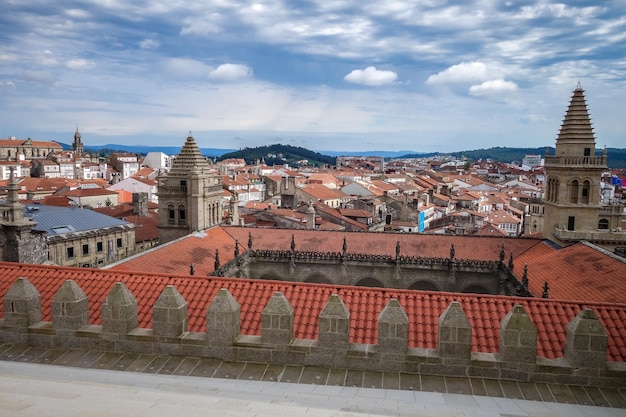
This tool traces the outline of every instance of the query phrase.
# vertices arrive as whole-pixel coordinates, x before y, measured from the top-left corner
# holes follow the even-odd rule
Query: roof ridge
[[[579,242],[608,256],[625,264],[626,264],[626,258],[624,258],[618,255],[594,244],[590,242],[583,240]]]

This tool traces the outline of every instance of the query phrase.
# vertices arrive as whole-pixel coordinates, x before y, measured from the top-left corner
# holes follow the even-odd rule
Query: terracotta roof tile
[[[409,345],[415,347],[436,348],[438,318],[451,301],[460,301],[473,327],[472,350],[479,352],[496,352],[498,348],[499,323],[515,304],[523,305],[538,328],[538,355],[548,358],[562,357],[565,340],[565,326],[584,308],[592,308],[607,330],[609,337],[608,360],[626,362],[625,338],[626,305],[561,301],[532,298],[523,298],[370,288],[212,277],[174,275],[32,265],[0,263],[2,273],[0,283],[0,297],[18,277],[27,277],[43,295],[42,312],[44,320],[51,320],[51,298],[66,279],[74,279],[88,295],[90,302],[90,321],[95,324],[100,323],[100,309],[105,297],[117,281],[124,282],[137,299],[139,306],[139,326],[152,327],[152,307],[165,285],[174,284],[189,304],[189,331],[204,331],[206,310],[219,288],[227,288],[241,305],[242,334],[260,334],[261,311],[275,291],[282,291],[295,308],[294,329],[296,338],[313,339],[317,337],[318,316],[331,294],[338,293],[350,311],[350,336],[353,343],[377,343],[377,320],[381,310],[391,298],[397,298],[409,316]]]

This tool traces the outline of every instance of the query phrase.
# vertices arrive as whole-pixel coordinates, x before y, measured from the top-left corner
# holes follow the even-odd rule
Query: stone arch
[[[604,230],[609,229],[609,220],[605,219],[600,219],[598,223],[598,229],[602,229]]]
[[[433,282],[425,280],[420,280],[422,281],[417,281],[412,283],[408,288],[410,290],[437,291],[441,291]]]
[[[578,179],[573,179],[570,185],[570,203],[577,204],[579,199],[579,192],[580,185]]]
[[[375,278],[370,277],[366,277],[356,282],[355,285],[356,286],[373,287],[384,288],[384,287],[383,283],[379,280]]]
[[[171,203],[168,203],[167,207],[168,219],[168,224],[172,225],[175,224],[176,220],[175,206]]]
[[[331,279],[326,276],[326,275],[318,273],[316,273],[311,275],[304,280],[304,282],[310,283],[327,284],[334,284]]]
[[[464,293],[485,294],[491,294],[489,290],[483,286],[478,284],[471,284],[464,288],[461,292]]]
[[[181,204],[179,204],[177,209],[178,211],[178,217],[179,225],[186,225],[187,220],[185,219],[187,218],[186,209],[185,205]]]
[[[591,186],[591,182],[588,180],[584,180],[582,186],[581,195],[581,199],[583,204],[589,204],[590,200]]]

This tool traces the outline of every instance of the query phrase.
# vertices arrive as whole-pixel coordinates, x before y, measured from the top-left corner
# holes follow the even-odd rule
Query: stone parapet
[[[334,294],[328,300],[318,319],[317,339],[294,339],[294,309],[282,292],[276,292],[261,313],[261,335],[240,335],[240,305],[226,289],[221,289],[207,308],[206,319],[206,332],[187,332],[187,303],[174,286],[166,286],[153,307],[154,325],[152,329],[138,327],[137,300],[123,283],[115,284],[102,305],[102,325],[89,324],[85,317],[88,301],[80,287],[73,281],[67,281],[53,297],[52,323],[41,321],[41,301],[38,290],[25,278],[18,278],[4,297],[4,318],[0,320],[0,342],[47,348],[75,348],[108,351],[214,358],[231,361],[321,366],[329,366],[345,369],[467,377],[471,376],[528,382],[563,383],[588,386],[626,386],[626,364],[606,361],[607,333],[591,310],[584,310],[567,325],[567,339],[563,357],[554,360],[536,356],[537,330],[522,306],[514,306],[500,323],[499,353],[472,352],[472,326],[459,302],[451,302],[439,318],[436,349],[409,347],[407,315],[397,299],[390,299],[370,331],[377,336],[375,345],[350,343],[349,312],[339,295]]]

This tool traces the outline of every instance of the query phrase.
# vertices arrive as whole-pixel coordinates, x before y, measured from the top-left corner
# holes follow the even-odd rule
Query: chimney
[[[141,192],[132,194],[133,202],[133,214],[142,217],[148,216],[148,194],[144,192]]]

